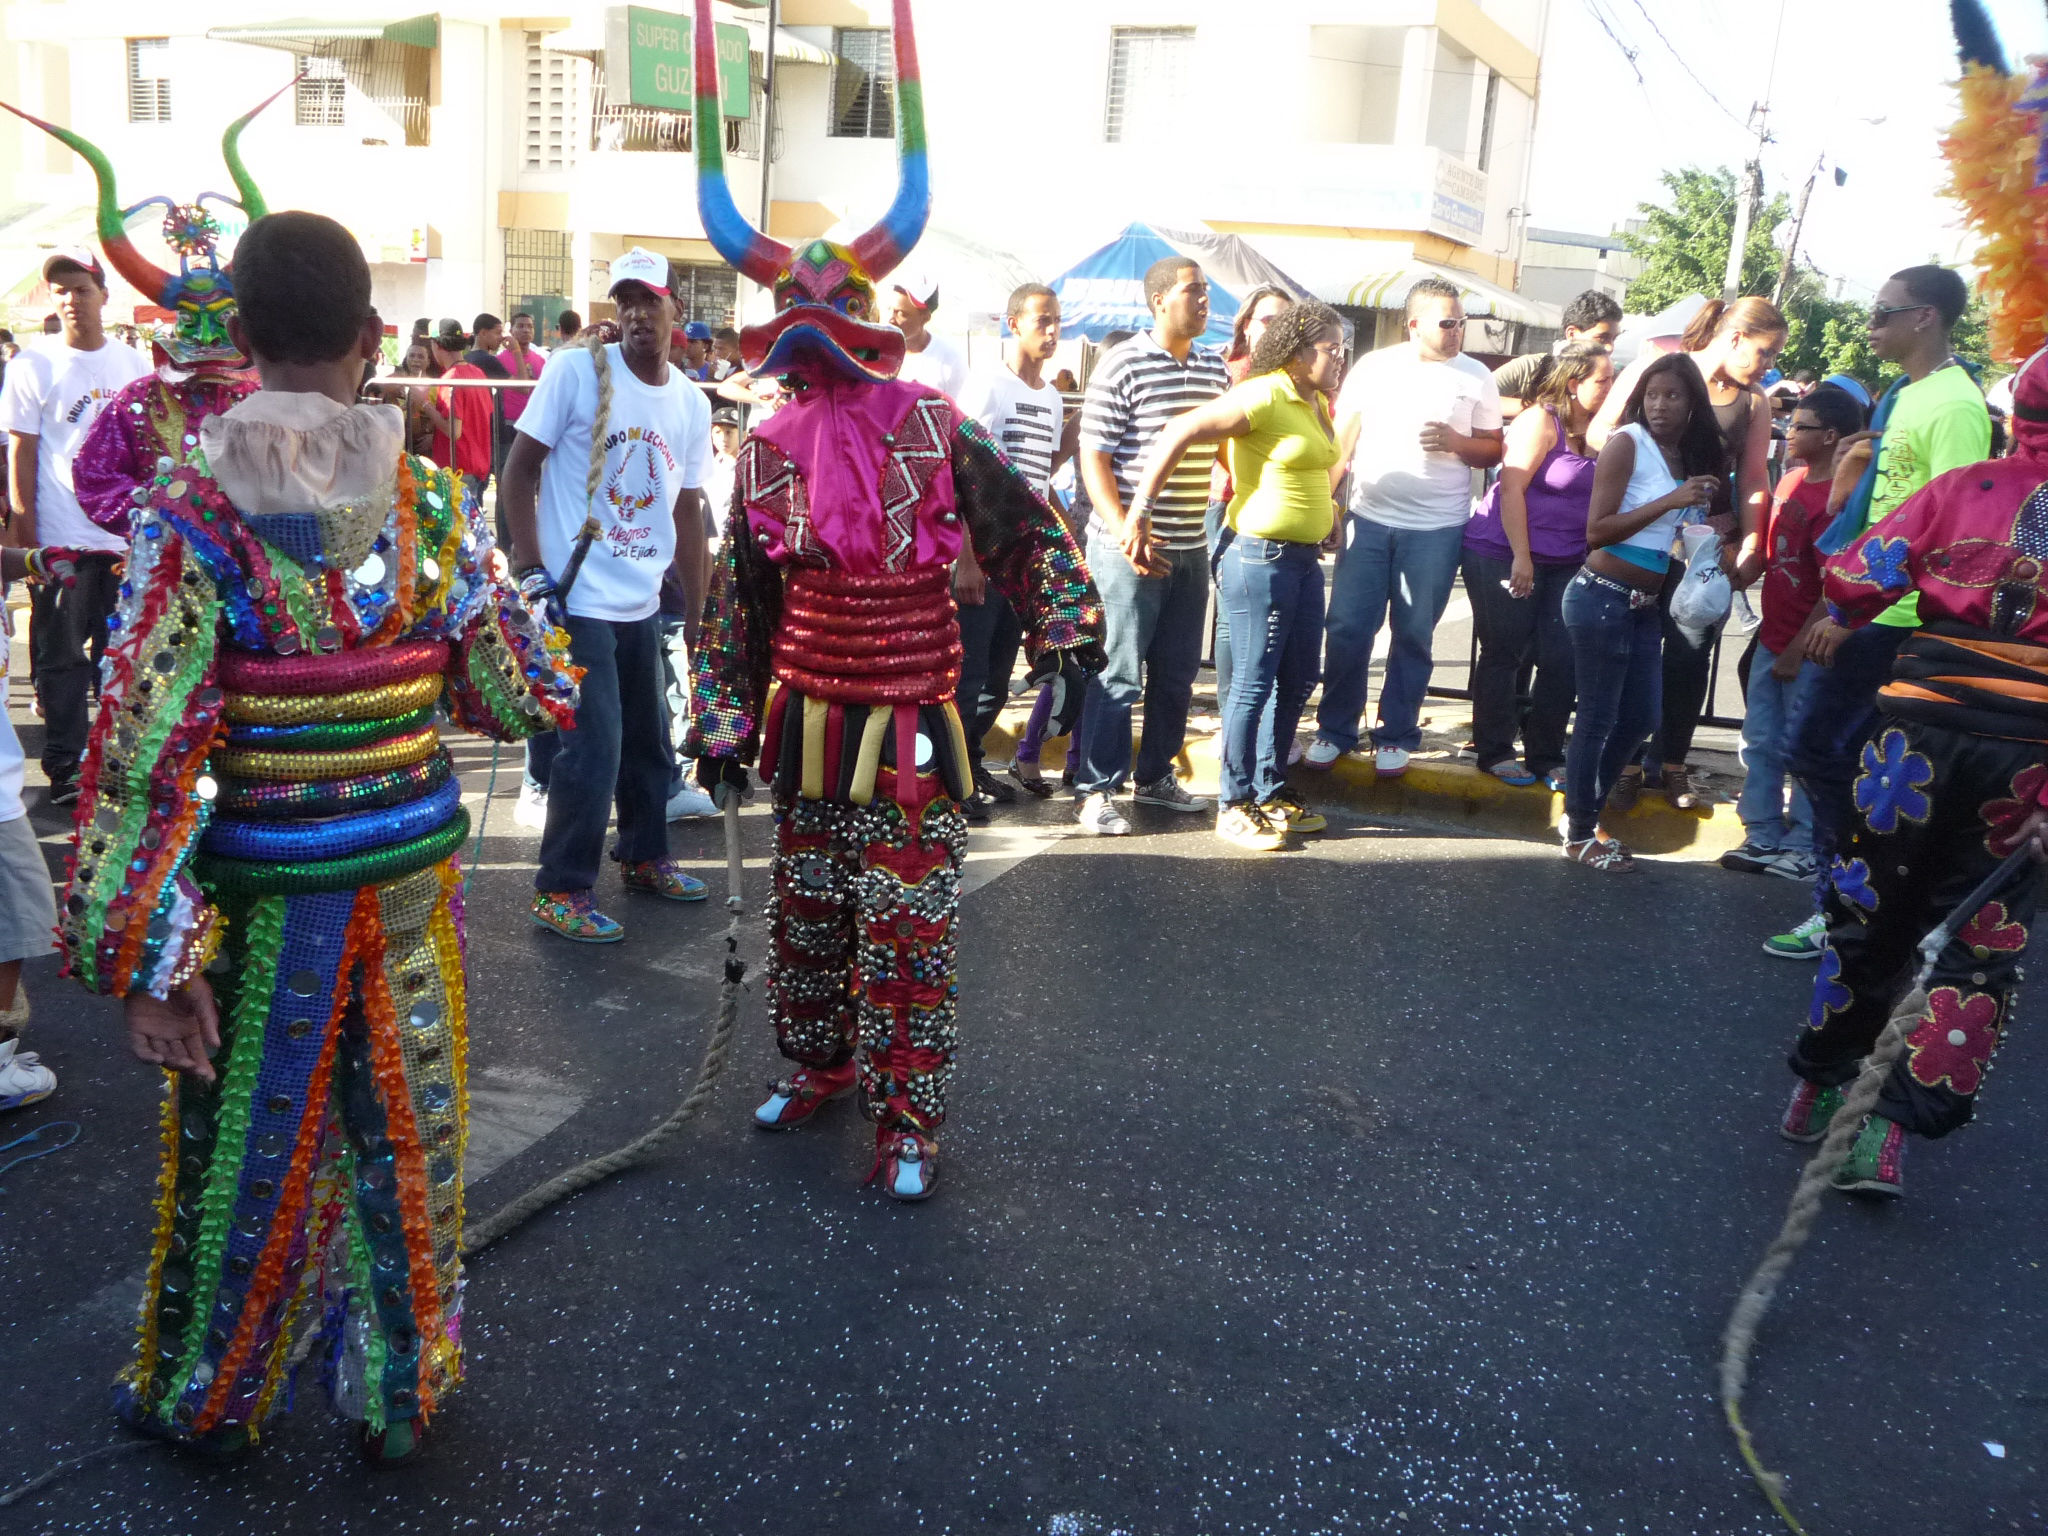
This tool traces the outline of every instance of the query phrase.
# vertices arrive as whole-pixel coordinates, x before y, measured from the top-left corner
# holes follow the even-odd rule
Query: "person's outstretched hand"
[[[143,1062],[187,1073],[203,1081],[212,1082],[216,1075],[209,1057],[220,1048],[217,1007],[209,985],[201,975],[173,991],[166,1001],[140,991],[123,1000],[131,1052]]]

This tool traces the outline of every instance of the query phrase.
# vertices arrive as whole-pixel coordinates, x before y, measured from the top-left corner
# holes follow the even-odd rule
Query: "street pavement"
[[[974,840],[960,970],[964,1040],[937,1198],[905,1208],[862,1186],[873,1141],[850,1104],[782,1137],[751,1131],[746,1116],[778,1067],[756,990],[711,1109],[656,1162],[542,1215],[473,1264],[465,1303],[469,1377],[416,1466],[365,1470],[311,1380],[253,1458],[215,1468],[152,1447],[87,1466],[0,1514],[0,1532],[272,1533],[981,1531],[1066,1536],[1343,1532],[1755,1536],[1780,1529],[1743,1472],[1712,1398],[1719,1336],[1729,1302],[1779,1221],[1802,1155],[1771,1132],[1789,1082],[1780,1061],[1813,973],[1756,949],[1803,901],[1786,883],[1673,863],[1601,878],[1537,845],[1370,824],[1343,814],[1299,852],[1259,858],[1217,844],[1206,820],[1138,807],[1133,839],[1080,838],[1063,799],[1010,812]],[[1762,1334],[1747,1417],[1814,1533],[2004,1533],[2048,1528],[2048,1289],[2042,1285],[2043,1010],[2023,998],[1977,1127],[1908,1159],[1909,1199],[1886,1207],[1833,1198]],[[536,839],[509,818],[517,756],[507,753],[469,901],[477,1212],[661,1119],[694,1072],[716,999],[721,909],[618,900],[625,944],[578,949],[535,930],[524,914]],[[34,963],[34,1046],[62,1077],[56,1098],[6,1118],[0,1139],[61,1117],[83,1126],[75,1147],[0,1175],[0,1414],[10,1429],[2,1486],[121,1437],[104,1416],[105,1387],[127,1352],[150,1211],[157,1079],[123,1054],[114,1006],[88,997]],[[717,826],[677,823],[677,849],[722,887]],[[769,820],[746,813],[748,898],[759,911]],[[490,749],[459,748],[468,788],[483,790]],[[60,821],[35,810],[55,869]]]

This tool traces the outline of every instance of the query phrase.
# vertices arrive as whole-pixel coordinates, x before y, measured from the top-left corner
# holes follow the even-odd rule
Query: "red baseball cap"
[[[70,266],[84,270],[104,292],[108,287],[105,272],[99,260],[89,249],[82,247],[61,247],[48,254],[42,264],[41,273],[44,283],[50,281],[55,267]]]

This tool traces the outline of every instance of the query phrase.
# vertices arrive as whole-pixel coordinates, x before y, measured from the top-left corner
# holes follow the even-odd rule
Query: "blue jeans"
[[[1564,621],[1572,642],[1577,696],[1576,718],[1566,753],[1566,808],[1568,840],[1577,842],[1593,836],[1609,792],[1625,766],[1636,758],[1660,715],[1662,683],[1662,616],[1655,600],[1632,607],[1627,594],[1599,582],[1583,569],[1566,588],[1562,604]]]
[[[1355,514],[1348,515],[1329,598],[1323,693],[1318,714],[1318,735],[1346,752],[1358,748],[1373,645],[1383,621],[1390,621],[1391,639],[1372,742],[1377,747],[1413,750],[1420,746],[1419,713],[1431,673],[1433,634],[1450,595],[1462,554],[1464,525],[1428,530],[1394,528]]]
[[[979,768],[983,761],[983,738],[996,721],[1009,697],[1009,685],[1021,648],[1022,626],[1008,601],[990,585],[981,605],[959,607],[959,627],[963,654],[955,704],[968,742],[971,767]]]
[[[1812,851],[1814,829],[1811,807],[1805,791],[1794,784],[1787,815],[1785,785],[1790,721],[1800,710],[1824,668],[1806,660],[1792,681],[1779,680],[1770,671],[1778,656],[1760,644],[1756,647],[1749,675],[1740,751],[1746,778],[1737,805],[1747,842],[1756,849]]]
[[[1813,825],[1813,846],[1824,879],[1835,849],[1859,824],[1852,791],[1860,766],[1861,748],[1879,723],[1877,692],[1889,678],[1897,651],[1912,629],[1871,623],[1844,637],[1831,667],[1825,668],[1789,721],[1787,766],[1809,798]]]
[[[1227,618],[1223,615],[1219,591],[1218,616],[1211,648],[1215,677],[1219,715],[1227,702],[1232,682],[1233,672],[1231,640]],[[1205,512],[1204,527],[1212,577],[1220,577],[1219,564],[1226,536],[1230,531],[1225,520],[1227,502],[1211,502]]]
[[[1287,751],[1309,694],[1316,683],[1324,607],[1324,585],[1317,544],[1280,541],[1226,533],[1218,571],[1218,587],[1236,666],[1222,716],[1220,799],[1225,804],[1269,800],[1284,783]]]
[[[536,889],[546,892],[589,890],[596,883],[607,824],[616,801],[618,820],[618,858],[629,863],[665,858],[668,853],[666,811],[671,762],[665,728],[660,617],[652,615],[642,620],[620,623],[571,616],[567,621],[572,661],[584,671],[574,729],[559,733],[542,778],[549,795],[535,882]]]
[[[1183,747],[1194,681],[1198,675],[1209,584],[1208,552],[1202,548],[1162,551],[1169,568],[1164,576],[1139,576],[1117,546],[1091,530],[1086,554],[1105,611],[1105,668],[1090,681],[1080,734],[1080,757],[1074,786],[1082,794],[1117,791],[1132,772],[1131,708],[1143,697],[1145,716],[1134,771],[1139,785],[1154,783],[1172,772],[1173,760]]]

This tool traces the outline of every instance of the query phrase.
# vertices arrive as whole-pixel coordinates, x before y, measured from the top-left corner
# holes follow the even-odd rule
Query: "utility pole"
[[[1785,2],[1780,0],[1779,14],[1763,99],[1753,106],[1751,115],[1756,127],[1756,148],[1743,169],[1743,179],[1721,296],[1724,302],[1731,302],[1740,294],[1743,260],[1751,228],[1760,211],[1763,191],[1761,160],[1764,147],[1769,142],[1768,119],[1775,80],[1775,70],[1785,17]]]
[[[764,48],[763,115],[760,147],[760,200],[758,228],[765,236],[770,230],[772,167],[774,155],[775,115],[776,50],[779,21],[780,0],[769,0]]]
[[[1782,310],[1784,299],[1794,272],[1796,255],[1810,199],[1825,156],[1817,160],[1814,168],[1802,190],[1782,267],[1772,298],[1773,305]]]

